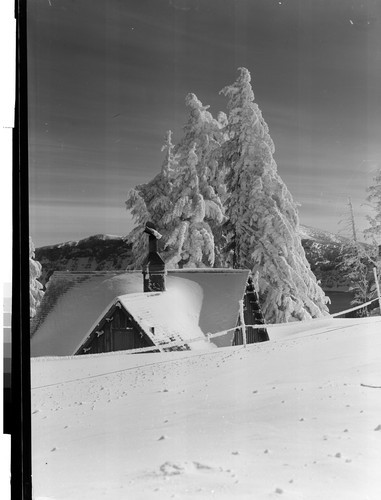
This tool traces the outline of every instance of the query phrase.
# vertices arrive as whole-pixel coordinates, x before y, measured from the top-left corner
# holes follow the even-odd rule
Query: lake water
[[[325,291],[326,295],[331,299],[331,303],[329,306],[329,312],[332,314],[351,308],[351,302],[355,296],[349,292],[335,292]]]

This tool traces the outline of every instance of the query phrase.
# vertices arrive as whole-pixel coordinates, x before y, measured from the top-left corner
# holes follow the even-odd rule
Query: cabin
[[[66,356],[90,354],[155,347],[154,352],[172,350],[205,349],[208,334],[225,331],[224,335],[211,339],[209,347],[221,347],[243,344],[241,329],[235,329],[240,324],[239,301],[244,300],[244,320],[247,325],[257,324],[264,325],[260,330],[247,327],[247,344],[269,340],[249,270],[237,269],[181,269],[167,270],[158,250],[159,235],[154,228],[148,226],[149,244],[148,253],[141,271],[55,272],[51,277],[37,314],[31,323],[31,356]]]

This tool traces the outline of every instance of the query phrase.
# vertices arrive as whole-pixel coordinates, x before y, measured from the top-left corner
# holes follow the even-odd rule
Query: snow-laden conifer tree
[[[43,285],[37,280],[41,275],[42,268],[40,263],[35,260],[35,248],[31,237],[29,237],[29,283],[30,311],[30,317],[33,318],[36,314],[37,309],[41,301],[44,294],[43,289]]]
[[[374,178],[374,184],[367,189],[368,194],[367,201],[373,212],[373,215],[368,215],[367,218],[369,224],[369,228],[364,231],[365,236],[370,239],[376,244],[381,244],[381,167],[377,172]]]
[[[216,254],[220,255],[222,244],[219,240],[221,236],[220,226],[223,220],[223,202],[221,198],[225,195],[224,174],[219,161],[220,145],[225,139],[223,128],[226,123],[226,116],[222,112],[216,121],[193,93],[185,97],[189,113],[182,140],[174,147],[169,132],[164,148],[166,152],[166,157],[160,173],[150,183],[142,184],[129,192],[126,208],[131,210],[136,226],[127,239],[133,243],[134,268],[140,267],[146,253],[144,249],[145,240],[142,236],[145,223],[149,220],[153,222],[162,236],[162,255],[169,266],[179,267],[213,266]],[[217,243],[213,234],[217,234]]]
[[[162,165],[160,173],[148,183],[137,186],[128,193],[128,198],[126,202],[126,208],[130,210],[135,224],[135,226],[128,236],[128,240],[132,245],[132,268],[140,268],[147,254],[147,246],[146,239],[143,235],[146,222],[150,221],[154,223],[160,231],[166,233],[166,229],[163,223],[163,217],[172,210],[172,201],[171,197],[172,187],[172,182],[177,166],[177,158],[174,152],[174,146],[172,142],[172,132],[168,130],[162,150],[165,151],[165,158]]]
[[[229,140],[223,145],[223,155],[228,171],[226,182],[228,194],[226,206],[227,227],[233,267],[248,267],[252,269],[261,301],[262,311],[267,322],[281,322],[319,317],[328,313],[326,304],[329,300],[324,294],[311,270],[305,255],[298,232],[299,222],[296,204],[287,188],[277,172],[277,166],[273,157],[274,145],[269,133],[268,127],[254,98],[249,70],[240,67],[238,78],[234,84],[223,89],[221,93],[228,98],[228,126]]]
[[[191,93],[186,96],[185,103],[189,110],[189,114],[187,122],[184,128],[184,136],[175,148],[175,151],[179,158],[180,168],[182,160],[186,165],[189,152],[195,144],[198,159],[197,168],[201,193],[205,198],[214,202],[217,206],[221,208],[221,198],[223,198],[226,192],[224,181],[225,171],[219,161],[220,155],[220,147],[227,138],[224,128],[226,127],[227,119],[225,113],[220,112],[217,120],[213,118],[212,114],[208,111],[209,105],[204,106],[195,94]]]
[[[197,168],[198,158],[196,154],[196,143],[188,153],[187,163],[179,170],[174,182],[173,197],[176,201],[172,211],[166,214],[164,221],[171,229],[165,245],[169,249],[167,263],[169,267],[198,267],[213,266],[215,257],[214,250],[214,237],[209,224],[205,221],[207,204],[201,192]]]
[[[381,285],[381,260],[380,256],[381,242],[381,168],[379,168],[374,178],[374,184],[367,189],[368,194],[367,201],[373,212],[373,215],[368,215],[367,218],[369,226],[364,232],[365,237],[370,241],[373,247],[373,255],[374,257],[372,261],[377,273],[379,288]],[[371,290],[371,298],[377,297],[377,289],[376,284],[374,281]]]
[[[348,212],[341,222],[349,229],[350,236],[347,241],[342,245],[339,268],[343,275],[349,282],[349,290],[355,295],[350,305],[357,306],[365,303],[373,297],[372,284],[374,280],[372,270],[372,263],[374,256],[374,251],[369,247],[358,241],[358,231],[354,214],[353,206],[350,197],[348,200]],[[364,316],[368,315],[367,309],[360,309],[357,316]]]
[[[342,261],[339,267],[343,275],[349,282],[349,291],[353,293],[354,297],[350,304],[354,306],[358,306],[367,302],[374,297],[374,292],[372,288],[374,281],[372,270],[372,259],[366,248],[360,242],[348,241],[348,243],[343,246],[341,255]],[[358,316],[367,316],[368,312],[367,309],[360,309],[358,312]]]
[[[175,149],[178,165],[173,178],[173,189],[171,193],[173,211],[168,211],[163,221],[170,230],[168,237],[164,239],[165,246],[168,250],[168,266],[200,267],[213,266],[222,245],[218,238],[221,234],[219,228],[224,218],[224,212],[222,199],[225,195],[224,173],[219,167],[220,144],[226,139],[222,130],[227,117],[222,114],[219,115],[219,120],[215,120],[208,110],[208,106],[203,106],[194,93],[186,96],[186,104],[189,110],[188,120],[184,128],[184,136]]]

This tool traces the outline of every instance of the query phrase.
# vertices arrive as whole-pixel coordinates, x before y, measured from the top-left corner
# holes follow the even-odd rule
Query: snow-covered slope
[[[179,352],[137,355],[123,353],[67,358],[38,358],[32,360],[32,412],[33,486],[35,499],[143,499],[291,499],[377,500],[381,494],[381,317],[363,319],[327,319],[269,327],[271,342],[199,352]]]

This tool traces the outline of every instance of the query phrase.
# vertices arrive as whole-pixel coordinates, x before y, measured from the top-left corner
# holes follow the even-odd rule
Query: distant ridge
[[[321,242],[343,243],[349,239],[335,233],[305,225],[300,225],[300,229],[299,233],[302,239],[312,239],[316,241]],[[108,240],[125,241],[127,240],[127,236],[104,234],[97,234],[95,235],[89,236],[79,240],[71,240],[64,242],[39,247],[37,250],[44,250],[56,248],[61,248],[67,246],[82,246],[89,242],[104,241]]]
[[[89,271],[112,270],[123,270],[132,264],[131,248],[127,241],[127,237],[123,236],[104,234],[98,234],[75,241],[69,241],[37,248],[35,253],[36,259],[42,264],[42,273],[41,280],[44,285],[54,271]],[[337,267],[341,247],[348,239],[331,232],[307,226],[300,225],[300,234],[307,258],[316,277],[321,281],[324,290],[348,290],[348,284],[343,281]]]
[[[77,246],[82,246],[87,243],[99,241],[116,240],[120,241],[125,239],[126,237],[119,236],[115,235],[103,234],[99,234],[91,236],[78,240],[79,241],[69,240],[70,241],[39,247],[39,250],[45,250],[65,247],[66,246],[70,247]]]
[[[304,225],[301,225],[299,233],[303,241],[304,240],[313,240],[320,243],[331,244],[342,244],[348,242],[348,238],[325,230],[319,229]]]
[[[119,270],[126,269],[131,262],[131,254],[130,245],[126,243],[126,237],[114,235],[102,234],[98,234],[75,241],[69,241],[37,248],[35,252],[35,258],[42,264],[42,272],[41,281],[44,285],[54,271],[86,271]]]

